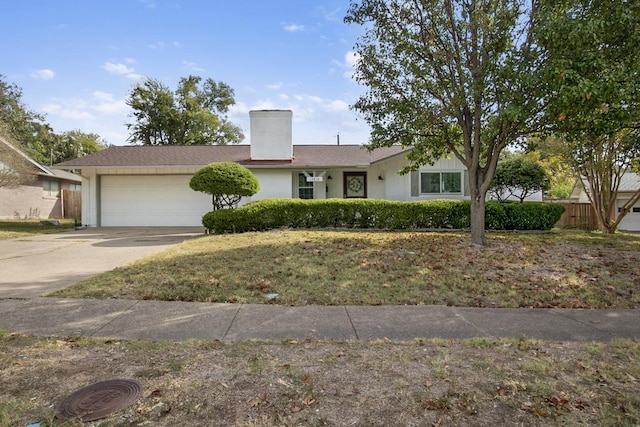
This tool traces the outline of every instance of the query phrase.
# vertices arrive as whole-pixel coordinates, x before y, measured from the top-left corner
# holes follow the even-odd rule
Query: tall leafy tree
[[[67,131],[60,135],[54,150],[54,163],[57,163],[81,157],[90,154],[92,154],[105,148],[109,145],[98,134],[92,133],[87,133],[77,130]]]
[[[5,131],[14,138],[18,140],[27,138],[30,139],[33,129],[30,123],[37,122],[41,122],[45,119],[41,115],[29,110],[22,101],[22,89],[16,85],[5,81],[4,76],[0,75],[0,123],[2,123]]]
[[[548,130],[562,139],[561,151],[582,183],[597,214],[601,231],[614,232],[630,208],[640,200],[640,190],[627,201],[618,216],[616,203],[622,178],[633,166],[640,155],[640,47],[640,2],[628,0],[542,0],[539,9],[541,20],[535,32],[547,52],[546,65],[541,74],[547,85],[545,93]]]
[[[38,162],[47,164],[49,163],[52,134],[52,130],[45,122],[43,116],[32,111],[27,108],[22,101],[22,89],[16,85],[5,81],[3,76],[0,74],[0,122],[4,134],[17,143],[19,147]]]
[[[57,134],[45,120],[44,116],[31,111],[22,101],[22,91],[17,85],[7,83],[0,74],[0,132],[7,138],[13,141],[13,145],[20,149],[41,164],[48,165],[90,154],[106,146],[106,142],[101,139],[99,135],[91,133],[84,133],[78,130]]]
[[[203,81],[201,77],[191,76],[181,79],[175,92],[158,80],[149,78],[133,88],[126,102],[133,109],[132,116],[136,122],[127,124],[127,128],[131,131],[130,141],[146,145],[205,145],[237,143],[241,142],[244,136],[240,128],[228,121],[226,115],[230,106],[235,104],[233,88],[222,82],[217,82],[210,78]]]
[[[413,169],[449,154],[456,157],[468,168],[471,197],[471,239],[475,244],[485,245],[485,199],[495,173],[498,158],[503,149],[531,131],[542,106],[538,101],[539,88],[535,86],[534,75],[541,57],[531,37],[533,22],[531,7],[527,8],[518,0],[361,0],[352,2],[345,21],[365,26],[365,34],[359,38],[355,49],[358,54],[355,79],[368,88],[368,92],[357,100],[354,107],[372,127],[370,146],[374,148],[398,143],[414,147],[411,156]]]

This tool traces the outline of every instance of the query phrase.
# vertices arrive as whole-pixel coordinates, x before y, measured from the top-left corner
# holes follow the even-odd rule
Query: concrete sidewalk
[[[374,339],[409,340],[421,338],[522,337],[560,341],[608,341],[614,338],[640,338],[640,310],[505,309],[463,308],[440,306],[319,306],[291,307],[272,305],[219,304],[111,299],[104,300],[87,299],[35,298],[31,299],[0,299],[0,330],[43,336],[81,336],[120,339],[143,339],[176,341],[192,339],[206,339],[226,341],[304,339],[370,340]]]

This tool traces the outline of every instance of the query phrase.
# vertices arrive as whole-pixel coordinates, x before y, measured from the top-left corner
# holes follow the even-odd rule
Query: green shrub
[[[470,202],[458,200],[437,200],[406,202],[371,199],[335,199],[313,200],[291,199],[263,199],[232,210],[217,210],[207,213],[203,218],[203,225],[212,233],[236,233],[252,231],[260,231],[285,227],[294,228],[348,228],[402,230],[411,229],[468,229],[470,225]],[[523,203],[488,201],[486,207],[486,229],[491,230],[547,230],[552,228],[559,219],[564,210],[563,205],[527,202]]]
[[[527,202],[505,201],[506,202],[490,201],[486,203],[485,220],[485,225],[488,230],[549,230],[555,226],[565,209],[562,205],[553,203]]]
[[[234,162],[219,162],[217,163],[211,163],[199,169],[191,179],[189,184],[191,189],[212,195],[212,202],[214,210],[236,207],[243,196],[251,196],[259,190],[259,181],[251,171],[245,167]]]

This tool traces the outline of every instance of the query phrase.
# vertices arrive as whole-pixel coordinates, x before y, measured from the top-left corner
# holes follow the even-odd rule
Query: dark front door
[[[343,177],[344,187],[343,192],[344,198],[367,198],[367,176],[366,172],[344,172]]]

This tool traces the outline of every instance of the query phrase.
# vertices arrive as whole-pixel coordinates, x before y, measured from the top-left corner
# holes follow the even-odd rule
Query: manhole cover
[[[142,391],[142,386],[138,381],[129,379],[116,379],[93,384],[78,390],[73,393],[59,405],[59,417],[66,418],[79,418],[84,422],[92,421],[107,417],[109,415],[121,409],[132,405],[138,398]]]

